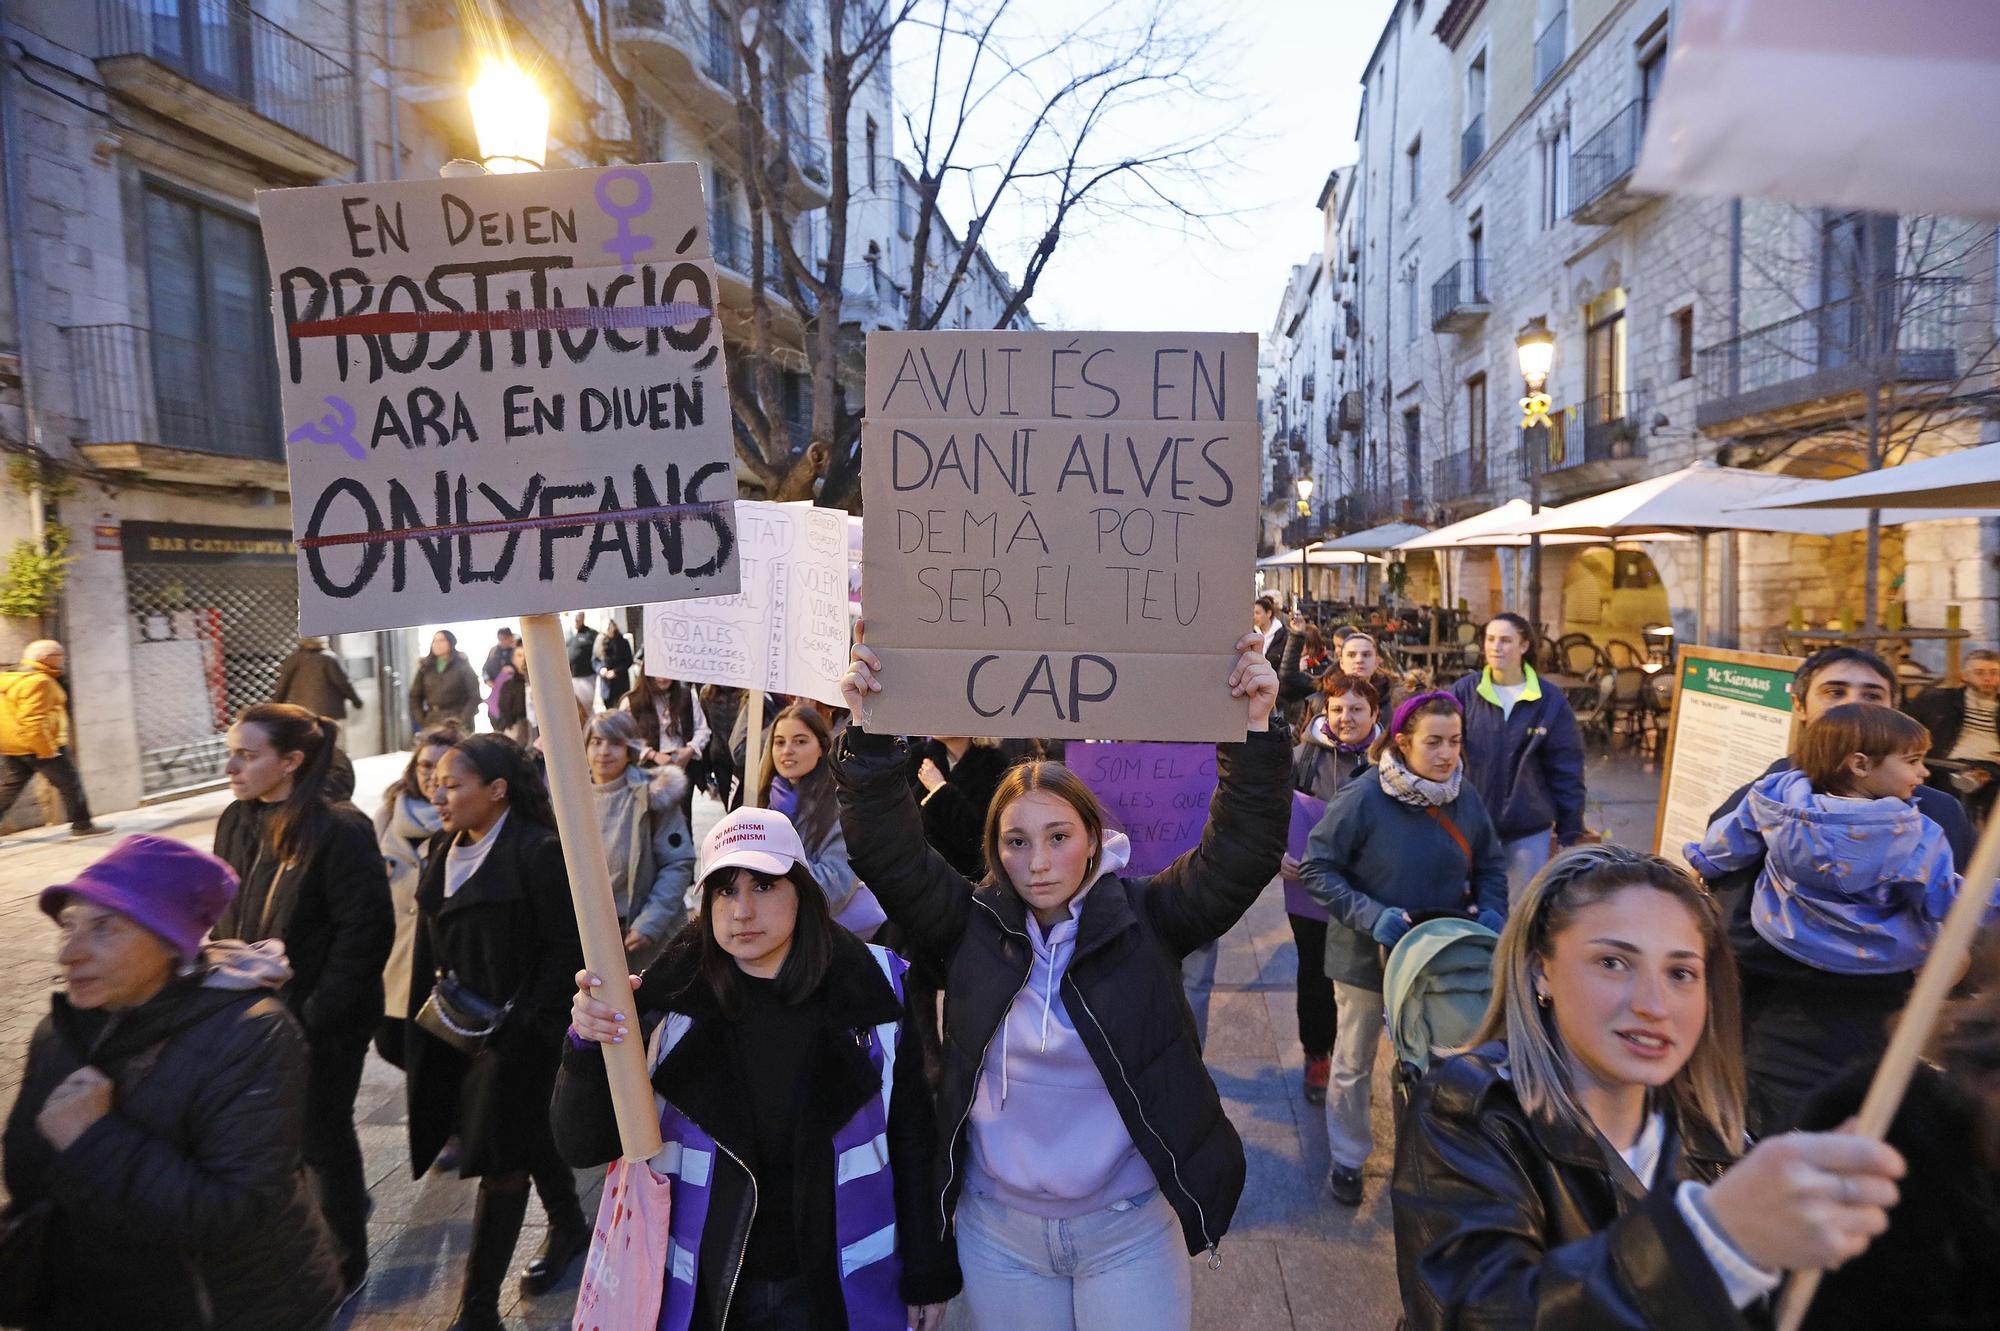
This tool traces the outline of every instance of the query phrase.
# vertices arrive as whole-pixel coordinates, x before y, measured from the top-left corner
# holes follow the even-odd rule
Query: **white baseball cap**
[[[783,814],[770,810],[745,807],[727,814],[708,831],[700,849],[697,881],[704,881],[717,870],[739,867],[774,876],[800,875],[805,881],[816,883],[807,864],[807,857],[799,835],[790,820]]]

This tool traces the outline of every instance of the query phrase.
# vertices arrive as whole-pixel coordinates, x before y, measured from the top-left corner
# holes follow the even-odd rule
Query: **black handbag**
[[[23,1206],[15,1204],[0,1212],[0,1325],[23,1325],[46,1312],[51,1290],[46,1258],[49,1232],[57,1216],[54,1201],[44,1198]]]
[[[471,1059],[485,1050],[512,1010],[515,1001],[496,1004],[477,994],[452,975],[440,969],[433,988],[414,1018],[417,1027]]]

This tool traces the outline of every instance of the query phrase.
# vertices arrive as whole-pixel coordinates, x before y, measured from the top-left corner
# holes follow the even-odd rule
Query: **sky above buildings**
[[[1242,121],[1204,179],[1205,206],[1225,211],[1205,232],[1172,224],[1163,214],[1146,224],[1121,214],[1086,219],[1081,230],[1068,227],[1029,307],[1044,327],[1267,332],[1290,268],[1318,250],[1322,231],[1315,200],[1329,170],[1353,161],[1361,75],[1393,0],[1236,0],[1203,6],[1188,0],[1187,17],[1218,27],[1221,40],[1205,58],[1207,97],[1192,93],[1148,105],[1143,116],[1195,126]],[[986,248],[1015,279],[1043,229],[1039,213],[1016,209],[995,217]],[[1015,0],[1022,17],[1046,32],[1061,32],[1080,10],[1080,0]],[[898,86],[906,106],[922,97],[899,51]],[[1103,142],[1153,132],[1147,124],[1124,124]],[[1145,0],[1110,0],[1113,12],[1143,9]],[[956,221],[965,215],[948,198],[947,209]]]

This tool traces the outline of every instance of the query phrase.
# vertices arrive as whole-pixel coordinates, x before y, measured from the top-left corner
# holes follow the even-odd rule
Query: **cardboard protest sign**
[[[678,163],[271,191],[258,196],[270,268],[299,564],[301,631],[323,633],[731,593],[736,587],[731,427],[717,296],[699,168]]]
[[[1093,791],[1108,813],[1113,829],[1125,832],[1131,843],[1131,859],[1123,873],[1140,878],[1158,872],[1199,843],[1218,781],[1215,750],[1212,745],[1172,743],[1097,743],[1069,746],[1066,762]]]
[[[737,501],[736,528],[741,571],[739,592],[729,596],[650,604],[643,611],[645,666],[653,676],[811,697],[834,706],[842,705],[838,682],[846,667],[849,643],[847,544],[847,513],[806,504]]]
[[[1684,847],[1705,837],[1710,813],[1732,792],[1762,776],[1773,762],[1789,753],[1795,722],[1789,687],[1800,659],[1689,645],[1678,652],[1677,683],[1664,758],[1653,851],[1685,865]]]
[[[1227,692],[1233,645],[1247,621],[1240,588],[1253,560],[1261,436],[1255,420],[1255,339],[1248,334],[888,333],[870,333],[863,452],[865,602],[869,644],[883,656],[886,689],[866,710],[869,727],[891,732],[1075,738],[1241,740],[1248,706]]]

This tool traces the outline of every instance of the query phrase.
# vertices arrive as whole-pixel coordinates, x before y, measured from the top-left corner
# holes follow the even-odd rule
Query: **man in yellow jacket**
[[[37,640],[23,650],[19,669],[0,673],[0,820],[5,816],[34,775],[41,774],[59,794],[71,821],[71,836],[91,836],[107,830],[93,824],[81,782],[64,748],[67,737],[66,694],[59,680],[67,664],[64,646],[55,640]]]

